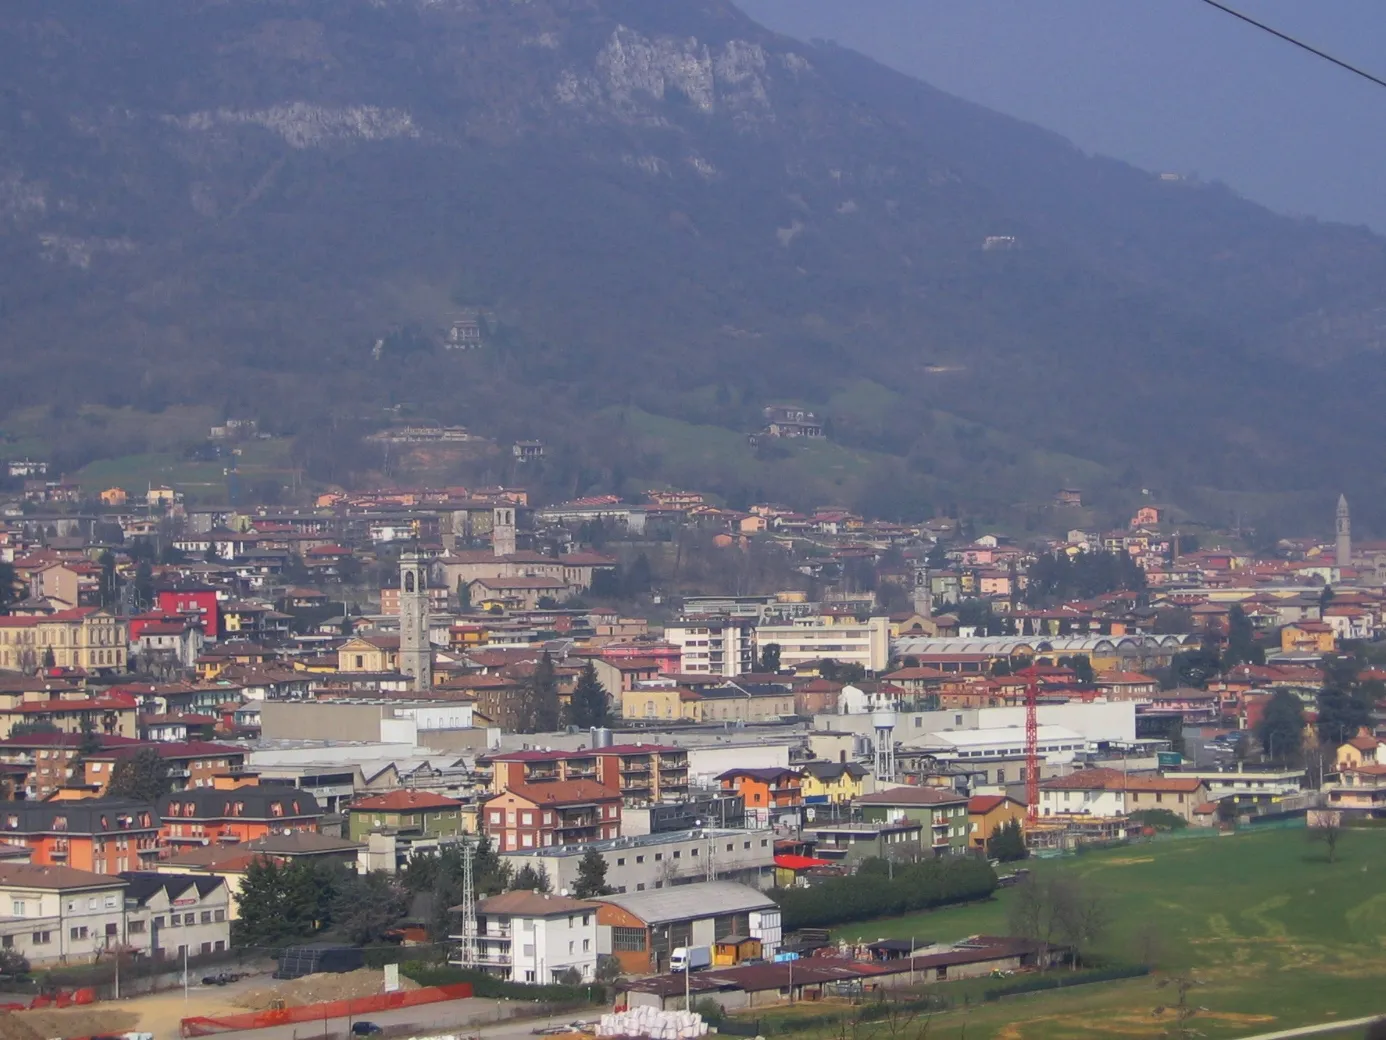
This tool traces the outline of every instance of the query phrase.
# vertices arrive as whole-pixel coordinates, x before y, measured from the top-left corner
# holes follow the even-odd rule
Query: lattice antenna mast
[[[464,968],[476,968],[478,959],[477,948],[477,926],[474,869],[475,846],[470,842],[464,842],[462,846],[463,872],[461,909],[462,913],[461,929],[462,943],[459,952],[460,965]]]
[[[1026,716],[1025,720],[1026,736],[1025,754],[1026,760],[1026,789],[1028,822],[1033,825],[1039,817],[1039,774],[1037,706],[1039,681],[1036,673],[1032,668],[1027,670],[1028,678],[1026,689]]]

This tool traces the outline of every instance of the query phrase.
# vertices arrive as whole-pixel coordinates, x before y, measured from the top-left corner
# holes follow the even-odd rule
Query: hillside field
[[[1251,1036],[1295,1026],[1386,1013],[1386,830],[1348,830],[1339,845],[1337,862],[1329,863],[1323,846],[1310,843],[1303,828],[1220,837],[1182,838],[1029,863],[1036,872],[1071,872],[1105,895],[1113,922],[1099,952],[1126,962],[1151,958],[1158,969],[1156,977],[1099,984],[1032,996],[1021,996],[937,1015],[928,1023],[927,1040],[998,1037],[1014,1040],[1164,1036],[1171,1025],[1151,1014],[1156,1006],[1174,1002],[1170,989],[1156,989],[1157,978],[1190,970],[1203,984],[1192,992],[1191,1002],[1206,1009],[1190,1025],[1211,1039]],[[1006,934],[1011,889],[986,903],[843,927],[836,934],[849,940],[894,937],[952,941],[974,934]],[[1356,1038],[1360,1030],[1335,1035]]]

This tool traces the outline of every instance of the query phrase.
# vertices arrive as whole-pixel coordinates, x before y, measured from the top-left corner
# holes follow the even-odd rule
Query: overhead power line
[[[1201,0],[1206,4],[1253,26],[1335,65],[1340,67],[1381,87],[1386,87],[1385,80],[1294,37],[1272,27],[1217,0]]]

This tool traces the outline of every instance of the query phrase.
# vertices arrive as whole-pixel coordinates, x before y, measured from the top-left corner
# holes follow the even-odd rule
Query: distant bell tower
[[[412,678],[412,688],[417,691],[426,691],[432,687],[432,652],[429,634],[428,564],[425,558],[414,549],[402,553],[400,563],[400,671]]]
[[[917,615],[929,619],[932,615],[932,594],[929,571],[927,560],[920,560],[915,562],[913,569],[912,609]]]
[[[492,542],[493,552],[496,557],[510,556],[516,552],[516,540],[515,511],[513,506],[498,506],[493,509],[492,528]]]
[[[1337,506],[1336,519],[1336,563],[1341,568],[1349,567],[1351,563],[1351,530],[1349,508],[1345,495],[1340,495]]]

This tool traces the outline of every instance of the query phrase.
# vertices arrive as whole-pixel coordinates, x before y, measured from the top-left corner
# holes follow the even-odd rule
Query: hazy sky
[[[1218,179],[1277,210],[1386,228],[1386,91],[1195,0],[737,0],[748,13],[769,27],[799,37],[832,39],[960,96],[1055,130],[1087,150],[1123,159],[1147,169],[1197,173],[1205,179]],[[1231,0],[1230,5],[1386,79],[1386,2],[1382,0]]]

